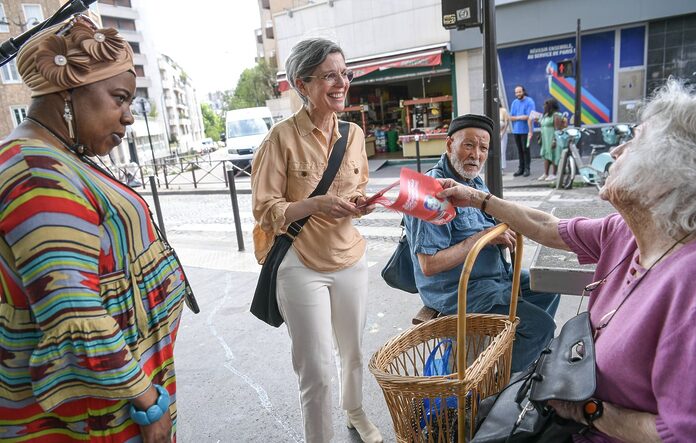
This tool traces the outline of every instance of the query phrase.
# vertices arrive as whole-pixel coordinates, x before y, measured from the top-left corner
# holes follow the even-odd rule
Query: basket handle
[[[468,282],[476,259],[480,251],[492,240],[503,233],[509,228],[507,224],[501,223],[484,235],[476,242],[467,255],[464,264],[459,282],[458,293],[458,309],[457,332],[458,348],[457,357],[458,379],[463,380],[465,375],[466,365],[466,313],[467,291]],[[516,248],[514,256],[514,262],[511,299],[510,305],[509,318],[512,323],[515,319],[520,285],[520,278],[523,250],[523,238],[521,234],[517,232],[516,237]]]

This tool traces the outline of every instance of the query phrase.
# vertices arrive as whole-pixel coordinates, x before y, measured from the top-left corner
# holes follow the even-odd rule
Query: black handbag
[[[560,417],[545,403],[549,400],[582,401],[589,399],[594,393],[596,387],[595,356],[589,313],[585,312],[569,320],[562,328],[559,336],[551,340],[540,356],[527,370],[512,378],[511,382],[496,396],[489,397],[481,401],[477,417],[478,429],[471,443],[563,443],[571,440],[571,436],[585,430],[586,426]]]
[[[277,303],[276,291],[277,271],[293,242],[311,216],[308,216],[300,220],[294,222],[289,225],[287,231],[290,235],[286,233],[275,237],[274,243],[266,257],[261,270],[250,309],[250,313],[271,326],[278,327],[284,322]],[[334,146],[330,155],[327,168],[316,188],[307,198],[325,194],[333,181],[344,156],[346,150],[349,128],[349,122],[339,121],[339,132],[341,136]]]
[[[414,271],[412,257],[407,237],[403,230],[402,235],[394,252],[381,272],[381,276],[388,285],[394,288],[402,290],[411,293],[419,293],[415,281]],[[404,225],[403,218],[401,222],[402,230]]]

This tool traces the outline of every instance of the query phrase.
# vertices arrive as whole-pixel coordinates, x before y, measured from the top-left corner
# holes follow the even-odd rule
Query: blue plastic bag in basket
[[[453,345],[452,340],[448,338],[438,342],[429,355],[426,361],[423,372],[423,376],[443,376],[451,374],[450,359]],[[442,398],[437,398],[433,399],[433,405],[431,405],[431,399],[427,398],[423,399],[423,404],[424,416],[421,417],[420,422],[421,428],[425,428],[427,422],[435,423],[438,414],[445,409],[457,409],[457,396],[452,396],[445,399],[445,405],[443,409]],[[437,358],[438,352],[441,346],[445,346],[444,350],[442,353],[442,358]]]

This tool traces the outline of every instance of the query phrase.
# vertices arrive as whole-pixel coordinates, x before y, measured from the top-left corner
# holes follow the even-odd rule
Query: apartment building
[[[191,80],[183,69],[173,60],[169,56],[162,54],[158,60],[160,84],[155,88],[156,94],[161,98],[160,102],[163,110],[163,114],[170,140],[178,144],[178,153],[182,154],[191,151],[204,137],[204,129],[200,105],[196,96],[196,92]]]
[[[272,68],[277,69],[281,63],[278,59],[277,36],[273,16],[279,13],[286,12],[290,14],[295,10],[311,3],[311,0],[258,0],[259,11],[260,15],[260,27],[255,30],[255,35],[257,52],[256,61],[265,60]],[[266,100],[266,104],[277,121],[292,114],[292,102],[286,97]]]
[[[52,15],[63,3],[59,0],[0,0],[0,42],[4,42],[10,38],[15,37],[30,29]],[[12,131],[25,118],[30,102],[30,90],[22,83],[14,59],[0,69],[0,138]]]
[[[170,146],[164,118],[159,99],[155,93],[156,87],[159,83],[158,55],[142,31],[145,27],[140,9],[145,0],[99,0],[98,4],[103,26],[116,28],[133,49],[136,75],[136,96],[149,99],[151,110],[146,123],[143,115],[136,115],[135,121],[127,133],[131,143],[135,143],[137,158],[133,158],[129,153],[127,141],[112,152],[111,158],[114,163],[119,164],[135,161],[139,163],[151,163],[153,158],[158,159],[170,156],[172,152]]]

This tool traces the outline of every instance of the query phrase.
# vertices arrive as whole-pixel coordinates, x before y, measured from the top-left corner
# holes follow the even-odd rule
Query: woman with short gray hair
[[[276,294],[279,308],[291,338],[293,367],[298,377],[306,443],[328,443],[333,437],[331,393],[333,343],[338,351],[341,407],[347,412],[347,426],[357,430],[363,442],[382,443],[381,433],[369,420],[362,408],[362,381],[363,373],[362,340],[365,323],[368,284],[365,241],[352,223],[352,218],[372,212],[374,206],[365,206],[365,189],[368,179],[368,166],[363,133],[358,125],[348,125],[346,149],[335,179],[325,195],[308,197],[317,186],[327,166],[330,154],[341,137],[336,112],[342,112],[353,73],[346,66],[342,50],[335,43],[325,39],[315,38],[302,41],[293,47],[286,63],[287,78],[305,105],[291,117],[273,127],[255,155],[252,167],[252,195],[253,213],[257,223],[254,232],[256,258],[264,260],[276,236],[286,233],[292,223],[309,217],[278,269]]]
[[[669,80],[642,109],[634,138],[611,151],[616,160],[599,195],[612,204],[619,213],[595,220],[580,218],[560,220],[546,213],[489,196],[485,211],[515,230],[546,246],[576,252],[580,264],[596,263],[595,281],[584,289],[590,294],[589,309],[595,344],[597,388],[592,399],[584,402],[548,401],[559,415],[589,426],[589,431],[574,437],[573,442],[692,442],[696,431],[696,339],[696,281],[691,274],[696,266],[696,92],[677,80]],[[487,194],[449,182],[442,182],[445,189],[440,195],[458,206],[480,207]]]

